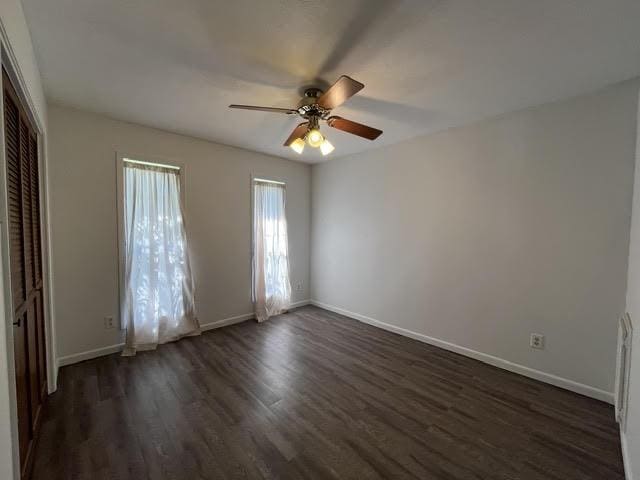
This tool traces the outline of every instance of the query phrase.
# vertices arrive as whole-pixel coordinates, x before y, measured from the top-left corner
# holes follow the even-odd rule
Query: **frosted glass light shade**
[[[300,138],[298,138],[290,144],[290,148],[294,150],[297,154],[302,154],[303,150],[304,150],[305,144],[304,140]]]
[[[323,156],[325,156],[331,153],[335,148],[327,139],[325,139],[320,146],[320,149]]]

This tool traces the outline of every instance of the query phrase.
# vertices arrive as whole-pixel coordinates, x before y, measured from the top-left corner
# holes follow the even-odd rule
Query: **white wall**
[[[303,283],[303,292],[293,291],[293,302],[309,299],[310,167],[304,164],[109,119],[100,115],[49,105],[52,245],[58,350],[59,358],[117,344],[122,341],[121,331],[103,329],[103,316],[118,316],[118,269],[116,187],[116,152],[139,156],[157,157],[184,162],[186,166],[186,218],[196,285],[196,309],[202,324],[253,312],[250,297],[250,174],[280,179],[286,182],[292,280],[293,289],[298,281]]]
[[[26,20],[19,0],[1,0],[0,5],[0,39],[2,43],[3,64],[14,74],[29,106],[33,109],[42,134],[46,135],[46,107],[45,98]],[[16,422],[11,420],[16,417],[15,402],[15,381],[13,371],[13,345],[11,319],[6,313],[5,290],[9,285],[4,280],[9,277],[6,262],[7,249],[6,244],[1,246],[5,265],[0,266],[0,310],[4,319],[0,324],[0,479],[19,478],[17,429]],[[4,144],[0,141],[0,157],[4,159]],[[1,166],[4,172],[4,160]],[[6,193],[2,191],[3,199]]]
[[[638,163],[640,159],[640,126],[639,124],[636,152],[636,161],[630,241],[628,279],[626,303],[626,308],[630,315],[634,329],[630,377],[629,404],[627,414],[627,423],[626,430],[622,435],[623,450],[625,455],[625,466],[628,480],[635,478],[640,474],[640,167]],[[637,111],[640,113],[640,106]]]
[[[590,95],[537,107],[314,166],[312,180],[312,299],[351,312],[591,387],[588,392],[609,400],[614,380],[617,322],[625,307],[627,255],[630,223],[638,81],[623,83]],[[531,332],[546,334],[547,348],[541,351],[528,347]]]

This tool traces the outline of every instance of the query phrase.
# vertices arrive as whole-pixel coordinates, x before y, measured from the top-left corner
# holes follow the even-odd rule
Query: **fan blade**
[[[284,146],[288,146],[296,140],[296,139],[304,137],[308,129],[308,122],[302,122],[296,127],[286,141],[285,140]]]
[[[364,88],[364,84],[360,83],[349,77],[343,75],[318,99],[317,103],[322,107],[329,110],[335,108],[345,102],[349,98]]]
[[[273,107],[267,107],[247,105],[243,105],[231,104],[229,108],[250,110],[263,111],[275,113],[294,114],[299,113],[294,109],[281,108]]]
[[[355,122],[337,116],[333,116],[327,119],[328,125],[332,127],[370,140],[374,140],[380,136],[383,132],[380,130]]]

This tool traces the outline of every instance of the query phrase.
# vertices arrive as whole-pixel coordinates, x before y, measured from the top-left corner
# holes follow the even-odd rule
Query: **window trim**
[[[135,163],[169,169],[179,170],[180,197],[186,217],[186,211],[187,207],[186,200],[186,180],[187,170],[184,162],[159,157],[155,156],[126,153],[119,151],[116,154],[116,185],[117,237],[118,267],[117,279],[118,289],[118,297],[119,301],[117,310],[118,314],[117,323],[119,330],[125,330],[122,320],[123,316],[122,308],[124,304],[125,296],[125,258],[126,252],[124,246],[124,170],[126,162]]]

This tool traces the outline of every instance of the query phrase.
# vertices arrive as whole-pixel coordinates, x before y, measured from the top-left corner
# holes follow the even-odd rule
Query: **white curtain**
[[[288,309],[291,299],[291,288],[289,276],[287,225],[285,210],[285,186],[280,184],[256,181],[254,182],[253,253],[253,301],[257,320],[261,322]]]
[[[154,349],[157,345],[201,332],[194,310],[194,285],[188,255],[187,241],[181,200],[179,170],[124,162],[124,190],[125,286],[123,312],[123,323],[126,328],[126,341],[123,355],[134,355],[136,351]]]

